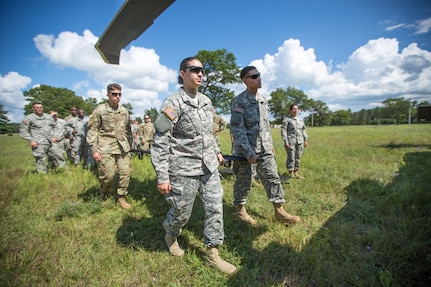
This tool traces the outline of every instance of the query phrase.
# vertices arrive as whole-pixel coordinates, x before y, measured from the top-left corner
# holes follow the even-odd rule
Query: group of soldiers
[[[73,106],[70,110],[70,114],[63,119],[59,117],[57,110],[51,110],[45,114],[43,103],[39,101],[34,101],[32,107],[33,113],[25,116],[20,125],[20,136],[29,141],[32,149],[32,152],[36,162],[36,173],[47,174],[48,168],[53,169],[58,168],[64,170],[67,168],[67,161],[76,166],[83,164],[83,168],[90,169],[95,166],[95,162],[92,156],[92,153],[86,139],[88,131],[88,127],[89,117],[85,115],[84,110]],[[155,131],[150,116],[144,115],[144,123],[140,124],[136,119],[131,125],[130,144],[133,149],[140,149],[149,150]]]
[[[118,196],[117,203],[124,210],[132,207],[126,200],[130,181],[131,159],[131,149],[151,149],[150,159],[156,173],[157,189],[171,207],[167,213],[163,225],[165,232],[165,241],[171,255],[179,257],[184,256],[184,251],[177,239],[190,219],[196,197],[202,201],[204,212],[204,232],[205,255],[207,263],[225,273],[231,275],[237,271],[237,267],[221,258],[218,247],[224,243],[223,189],[218,169],[224,159],[219,146],[218,135],[227,126],[223,119],[217,116],[209,98],[198,91],[204,75],[203,63],[195,57],[188,57],[181,61],[178,82],[181,86],[177,92],[164,100],[158,116],[153,126],[149,117],[145,115],[143,124],[131,121],[127,109],[119,105],[122,95],[122,88],[119,84],[113,83],[107,86],[108,101],[96,107],[89,119],[87,127],[84,120],[81,124],[79,112],[58,126],[54,115],[43,114],[43,103],[37,102],[32,105],[34,113],[25,117],[21,124],[20,135],[30,142],[39,172],[46,172],[45,158],[56,143],[65,140],[66,126],[73,127],[72,133],[88,143],[92,156],[97,165],[99,176],[101,202],[105,203],[114,188]],[[274,207],[274,218],[285,224],[295,224],[301,221],[300,217],[284,211],[285,195],[277,169],[266,100],[258,91],[261,87],[260,74],[255,66],[247,66],[241,70],[240,77],[247,89],[235,97],[231,104],[230,132],[233,146],[232,153],[247,160],[234,162],[233,171],[236,177],[233,189],[235,212],[237,218],[246,224],[256,226],[257,222],[246,208],[248,202],[254,174],[259,175],[269,203]],[[282,135],[289,158],[287,164],[290,174],[298,178],[299,160],[308,138],[302,120],[297,117],[298,107],[294,103],[291,107],[291,115],[284,121]],[[118,175],[118,180],[115,187],[114,175]],[[80,150],[74,147],[75,157]],[[77,130],[82,125],[83,133]],[[75,146],[75,136],[72,143]]]

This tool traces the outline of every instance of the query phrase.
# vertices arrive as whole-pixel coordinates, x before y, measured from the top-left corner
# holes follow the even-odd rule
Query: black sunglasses
[[[246,77],[246,78],[257,79],[259,76],[260,78],[260,73],[256,73],[258,74],[251,75]]]
[[[116,96],[117,96],[121,97],[122,95],[122,93],[118,93],[112,92],[114,93],[110,93],[111,95],[115,97]]]
[[[184,70],[189,70],[194,73],[199,74],[200,71],[203,75],[204,73],[204,69],[202,67],[196,66],[190,66],[188,67]]]

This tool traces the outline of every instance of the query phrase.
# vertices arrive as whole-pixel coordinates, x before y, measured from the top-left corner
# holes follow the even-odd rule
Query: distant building
[[[425,122],[431,121],[431,105],[420,105],[422,106],[418,106],[417,110],[418,122],[420,122],[427,121]]]

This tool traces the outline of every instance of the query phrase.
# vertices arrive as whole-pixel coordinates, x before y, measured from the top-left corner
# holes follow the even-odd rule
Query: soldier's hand
[[[157,187],[158,191],[162,194],[165,195],[170,193],[171,187],[170,182],[168,182],[166,183],[158,184]]]
[[[38,146],[37,142],[35,141],[33,141],[29,144],[31,144],[32,148],[37,148]]]
[[[57,137],[54,137],[50,140],[54,143],[56,143],[58,141]]]
[[[101,154],[99,152],[95,152],[94,154],[93,152],[93,156],[94,160],[98,161],[97,162],[101,160],[102,158]]]
[[[219,153],[218,155],[217,153],[217,158],[220,166],[221,165],[222,165],[224,161],[224,159],[221,153]]]
[[[252,163],[257,163],[258,156],[256,155],[255,155],[247,160],[249,161],[247,162]]]

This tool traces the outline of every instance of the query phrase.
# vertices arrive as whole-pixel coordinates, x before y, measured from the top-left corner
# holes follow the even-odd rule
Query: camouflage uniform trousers
[[[73,138],[72,140],[68,139],[64,139],[66,154],[67,160],[71,162],[74,162],[73,142]]]
[[[182,228],[186,225],[190,218],[197,192],[203,205],[204,213],[204,243],[207,247],[219,245],[223,243],[224,236],[223,215],[223,190],[220,181],[220,177],[217,170],[213,173],[206,170],[204,176],[170,176],[171,189],[170,193],[165,196],[166,201],[172,206],[167,214],[163,224],[165,231],[173,237],[177,237],[181,234]]]
[[[286,148],[287,156],[286,166],[289,171],[295,170],[299,170],[300,164],[300,159],[302,155],[304,148],[304,144],[291,144],[290,143],[289,148]]]
[[[263,153],[258,156],[264,161],[256,163],[256,171],[264,187],[270,202],[275,203],[281,203],[285,202],[284,197],[284,192],[278,172],[275,159],[272,153],[263,154]],[[236,177],[234,185],[234,205],[236,206],[245,205],[252,185],[253,168],[251,164],[246,161],[236,161],[233,170]]]
[[[53,143],[48,153],[48,161],[52,167],[58,167],[64,169],[66,169],[66,161],[64,155],[65,149],[64,140],[61,140],[61,141]]]
[[[47,173],[47,156],[51,146],[51,144],[38,144],[37,148],[32,148],[32,153],[35,159],[36,163],[36,170],[38,173],[45,174]]]
[[[142,145],[142,149],[145,150],[150,150],[151,148],[151,146],[153,141],[152,140],[148,140]]]
[[[105,195],[109,194],[113,187],[114,179],[117,172],[119,176],[118,180],[117,193],[119,195],[128,195],[128,187],[130,182],[131,160],[131,155],[128,153],[124,153],[122,154],[102,154],[102,159],[98,162],[99,180],[101,188],[101,192]]]
[[[74,160],[74,164],[76,165],[80,164],[82,157],[85,157],[84,150],[84,148],[86,140],[84,136],[78,135],[76,136],[74,136],[73,145]]]

